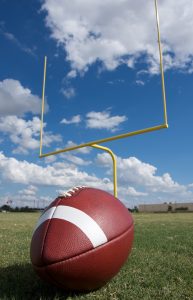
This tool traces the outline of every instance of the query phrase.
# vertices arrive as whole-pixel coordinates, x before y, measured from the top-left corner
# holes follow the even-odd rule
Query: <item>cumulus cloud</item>
[[[92,148],[90,147],[84,147],[73,151],[74,153],[85,154],[89,154],[91,152]],[[66,148],[68,148],[73,147],[78,145],[74,142],[70,140],[66,143]],[[80,143],[82,144],[85,142]]]
[[[65,98],[69,99],[74,97],[76,94],[75,89],[72,87],[65,87],[67,88],[62,88],[61,90],[62,94],[66,97]]]
[[[50,28],[52,37],[63,46],[67,54],[67,58],[70,62],[73,70],[86,71],[90,65],[98,61],[102,62],[105,67],[110,70],[114,69],[121,64],[125,64],[132,68],[142,56],[148,65],[149,72],[153,73],[157,73],[158,69],[158,48],[157,43],[155,13],[153,1],[111,0],[104,1],[100,0],[86,1],[88,0],[44,0],[41,8],[47,12],[46,25]],[[193,4],[192,0],[182,0],[177,2],[174,0],[163,0],[159,2],[159,7],[161,23],[161,33],[164,52],[165,68],[177,68],[192,72],[193,40],[191,30],[193,23],[192,13],[193,9]]]
[[[0,153],[0,166],[1,174],[2,178],[8,180],[13,183],[18,183],[27,185],[44,186],[55,186],[64,188],[68,189],[74,186],[84,185],[93,186],[111,191],[112,191],[112,183],[104,181],[94,175],[89,175],[88,173],[80,171],[75,165],[66,163],[56,162],[51,165],[44,167],[38,165],[33,163],[30,163],[24,160],[20,161],[12,157],[11,158],[7,157],[2,153]]]
[[[64,153],[63,157],[68,161],[71,162],[76,165],[81,166],[86,166],[91,164],[92,162],[89,160],[84,159],[76,155],[74,155],[70,153]]]
[[[112,132],[116,131],[119,129],[119,125],[126,121],[128,117],[124,116],[118,116],[120,115],[115,116],[111,116],[109,111],[105,111],[99,112],[92,111],[88,113],[87,112],[86,118],[87,116],[86,124],[87,128],[96,129],[104,129],[109,130]]]
[[[141,192],[137,191],[134,187],[128,187],[127,191],[126,189],[126,194],[130,196],[135,197],[147,196],[148,194],[149,193]]]
[[[44,166],[22,160],[18,160],[12,157],[7,157],[2,153],[0,153],[0,174],[2,182],[6,181],[10,184],[22,184],[27,186],[17,193],[26,200],[40,199],[38,195],[38,187],[54,187],[58,190],[65,191],[74,186],[84,185],[101,189],[113,193],[112,170],[112,162],[110,157],[107,153],[102,154],[98,154],[97,163],[106,168],[107,172],[102,179],[94,174],[90,174],[85,171],[81,171],[79,168],[83,164],[78,162],[77,165],[73,162],[53,162],[52,164]],[[118,198],[122,201],[129,207],[134,206],[140,203],[156,203],[173,201],[188,202],[193,198],[193,194],[188,188],[188,186],[184,186],[174,181],[168,173],[164,174],[160,176],[156,174],[157,170],[154,166],[143,162],[138,159],[133,157],[129,158],[124,158],[118,157]]]
[[[15,207],[17,206],[22,207],[26,206],[43,208],[49,205],[50,202],[54,200],[52,197],[48,196],[44,196],[38,193],[38,188],[35,186],[31,185],[18,191],[13,193],[8,192],[6,195],[0,196],[0,202],[2,205],[5,204],[10,204]]]
[[[126,121],[127,119],[127,117],[123,115],[123,116],[116,115],[114,116],[111,115],[110,111],[106,110],[107,111],[98,112],[92,111],[87,113],[85,117],[86,127],[86,128],[95,129],[104,129],[109,130],[112,132],[114,132],[118,130],[119,129],[119,125]],[[59,123],[67,125],[74,124],[79,124],[82,120],[81,116],[79,115],[74,115],[76,116],[72,116],[71,119],[69,119],[63,118],[61,122]]]
[[[39,148],[39,140],[40,124],[40,120],[38,117],[34,117],[30,120],[26,121],[25,119],[20,118],[16,116],[8,116],[4,117],[0,117],[0,130],[4,135],[8,135],[9,138],[13,144],[17,145],[17,148],[14,149],[14,153],[20,153],[27,154],[29,150],[34,150]],[[50,147],[49,146],[54,142],[61,142],[62,139],[60,135],[56,135],[45,131],[43,140],[44,142],[44,146]]]
[[[74,116],[70,119],[68,120],[65,118],[64,117],[60,123],[63,124],[69,125],[70,124],[77,124],[81,122],[81,116],[80,115],[76,115]]]
[[[72,70],[67,74],[66,78],[67,76],[67,79],[72,79],[77,77],[77,71],[76,70]]]
[[[27,188],[23,189],[18,192],[20,195],[31,196],[35,196],[37,194],[38,188],[35,186],[31,185],[30,184]]]
[[[149,164],[141,161],[135,157],[123,158],[117,156],[117,163],[118,183],[124,190],[128,195],[136,197],[149,195],[154,196],[154,201],[161,193],[163,196],[163,198],[172,200],[181,199],[182,202],[185,199],[189,199],[193,196],[186,186],[180,184],[174,181],[169,173],[166,173],[161,176],[156,174],[157,170],[155,166]],[[107,174],[112,176],[112,161],[110,156],[106,153],[102,154],[98,154],[97,158],[97,162],[102,166],[107,168]],[[145,192],[136,192],[134,187],[145,189]],[[148,200],[143,200],[148,202],[150,200],[148,197]]]
[[[41,109],[41,100],[37,95],[33,95],[30,89],[22,86],[22,85],[19,81],[12,79],[6,79],[2,81],[0,81],[0,104],[1,102],[0,116],[14,115],[21,116],[28,112],[30,112],[34,114],[36,114],[40,113]]]
[[[145,84],[145,82],[141,80],[136,80],[135,84],[136,82],[136,85],[140,86],[144,86]]]
[[[56,161],[58,157],[59,156],[53,155],[52,156],[48,156],[44,158],[44,162],[47,164],[50,164]]]

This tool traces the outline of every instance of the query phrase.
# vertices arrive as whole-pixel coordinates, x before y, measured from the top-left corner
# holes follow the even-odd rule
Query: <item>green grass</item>
[[[34,273],[31,266],[29,258],[29,249],[30,241],[34,225],[39,216],[37,213],[9,213],[5,214],[1,213],[0,216],[0,299],[16,299],[20,300],[37,299],[99,299],[114,300],[118,299],[125,300],[136,300],[140,299],[147,300],[193,300],[193,214],[184,213],[174,214],[135,214],[135,240],[132,253],[127,262],[118,275],[108,284],[99,290],[86,294],[80,294],[66,293],[42,282]]]

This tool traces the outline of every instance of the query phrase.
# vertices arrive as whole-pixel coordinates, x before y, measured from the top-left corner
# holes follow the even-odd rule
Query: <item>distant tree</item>
[[[175,208],[175,211],[188,211],[188,207],[177,207],[179,208]]]
[[[1,206],[1,210],[7,211],[11,211],[11,207],[9,205],[5,204],[6,205]]]
[[[168,205],[168,212],[171,212],[172,210],[172,205]]]
[[[37,212],[45,210],[42,208],[33,208],[28,206],[22,207],[12,207],[7,204],[4,205],[0,207],[0,212],[2,211],[17,212]]]
[[[135,212],[138,213],[138,211],[139,211],[137,206],[133,206],[135,207],[133,209],[129,208],[127,209],[131,212]]]
[[[134,206],[134,212],[138,213],[139,211],[139,210],[137,206]]]

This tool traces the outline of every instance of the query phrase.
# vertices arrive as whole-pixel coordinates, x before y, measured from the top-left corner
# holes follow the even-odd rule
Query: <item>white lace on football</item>
[[[87,187],[85,186],[79,186],[75,187],[65,192],[60,193],[59,196],[60,197],[70,197],[74,195],[72,194],[74,194],[79,190]]]

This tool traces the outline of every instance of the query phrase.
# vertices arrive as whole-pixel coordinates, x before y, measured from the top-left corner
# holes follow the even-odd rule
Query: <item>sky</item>
[[[101,189],[113,194],[112,160],[108,153],[89,147],[45,158],[39,159],[40,119],[44,56],[48,57],[46,88],[45,94],[46,108],[44,119],[43,153],[65,148],[79,144],[149,127],[163,124],[163,107],[154,4],[154,0],[91,0],[52,0],[16,1],[0,0],[0,179],[0,205],[8,203],[15,206],[45,207],[61,193],[73,187],[82,185]],[[113,150],[117,157],[118,185],[118,197],[128,208],[139,204],[173,202],[193,202],[193,142],[192,138],[193,120],[193,37],[192,33],[193,23],[193,0],[158,0],[163,53],[169,128],[128,138],[101,144]]]

